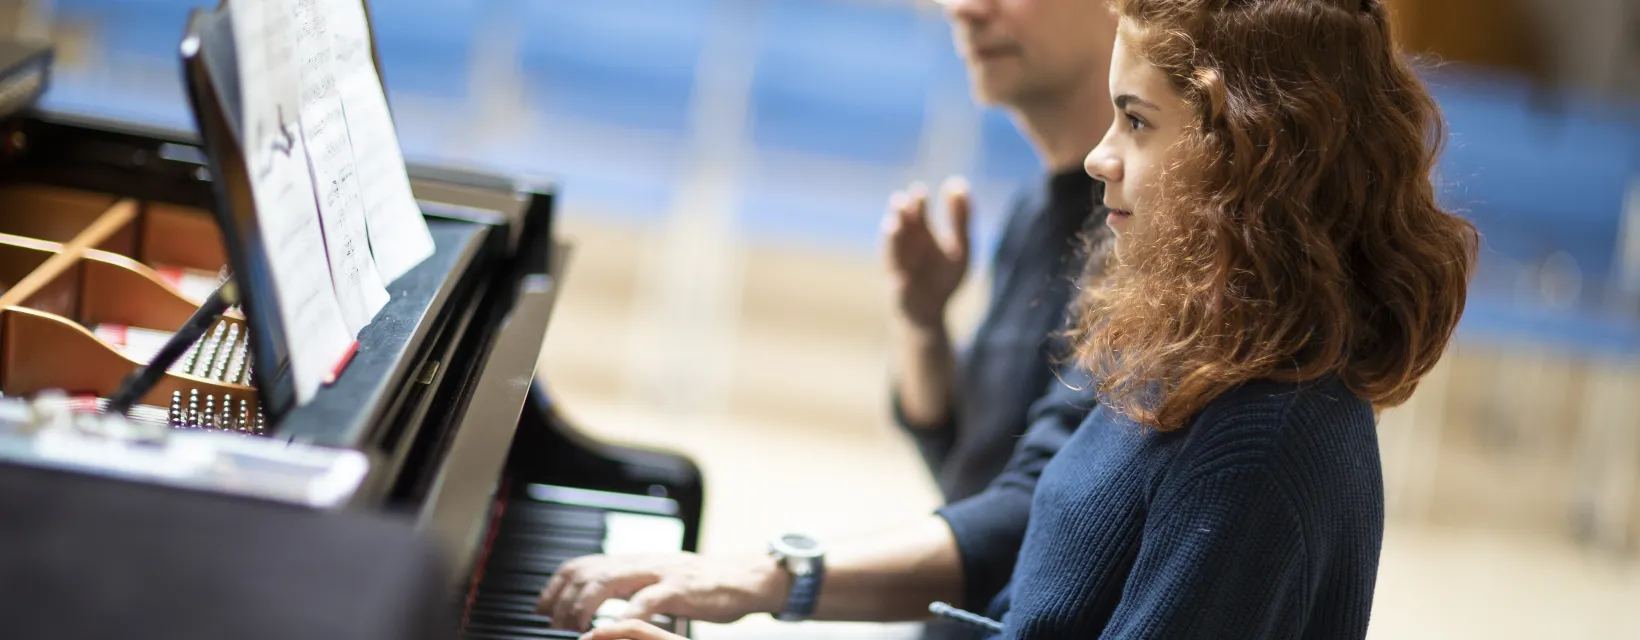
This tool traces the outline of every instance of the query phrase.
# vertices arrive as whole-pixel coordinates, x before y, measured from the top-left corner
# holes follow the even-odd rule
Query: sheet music
[[[295,0],[297,53],[299,57],[300,119],[315,184],[332,279],[345,321],[354,336],[373,319],[389,298],[371,252],[348,127],[332,66],[332,42],[319,0]]]
[[[434,253],[434,244],[411,188],[405,169],[403,156],[381,81],[374,66],[367,17],[361,0],[322,0],[321,5],[326,8],[334,50],[334,68],[353,148],[371,247],[384,284],[390,283]]]
[[[231,10],[232,26],[237,47],[243,109],[242,141],[257,214],[258,226],[277,295],[298,404],[308,402],[352,346],[352,337],[342,316],[326,263],[312,258],[324,253],[325,245],[297,117],[298,96],[291,6],[287,0],[236,3]]]

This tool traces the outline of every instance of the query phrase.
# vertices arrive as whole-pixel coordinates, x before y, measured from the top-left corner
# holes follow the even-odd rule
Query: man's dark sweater
[[[1082,232],[1103,226],[1102,185],[1077,168],[1052,175],[1045,183],[1023,192],[1011,210],[993,258],[991,292],[986,314],[968,346],[960,354],[948,421],[932,428],[910,428],[894,401],[895,419],[911,433],[947,502],[967,497],[984,489],[1005,467],[1016,443],[1026,429],[1029,409],[1048,387],[1064,349],[1054,335],[1064,328],[1076,280],[1084,266]]]
[[[1333,378],[1299,384],[1258,381],[1241,386],[1212,401],[1187,428],[1168,434],[1145,428],[1094,402],[1083,376],[1037,403],[1032,427],[1003,475],[983,493],[939,510],[955,534],[962,557],[967,604],[1003,621],[1005,638],[1363,638],[1367,628],[1383,531],[1382,481],[1372,408]],[[1079,427],[1070,420],[1085,415]]]

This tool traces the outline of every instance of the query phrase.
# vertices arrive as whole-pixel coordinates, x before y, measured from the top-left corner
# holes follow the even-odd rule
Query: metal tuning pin
[[[202,415],[202,421],[199,427],[205,429],[216,429],[216,416],[214,402],[214,396],[207,394],[205,397],[204,411]]]
[[[196,340],[172,366],[168,371],[174,373],[188,373],[193,367],[198,355],[203,340]]]
[[[190,429],[197,428],[199,419],[198,410],[198,389],[191,389],[188,404],[186,418],[182,427]]]
[[[253,374],[253,362],[247,353],[243,376],[240,381],[240,384],[247,386],[252,386]]]
[[[255,427],[251,424],[247,400],[240,400],[237,427],[239,431],[248,433],[252,432]]]
[[[181,426],[182,418],[182,397],[180,391],[174,391],[172,397],[168,419],[168,425],[172,428],[177,428]]]
[[[225,381],[224,376],[234,353],[238,351],[239,334],[240,330],[238,324],[230,324],[226,338],[219,349],[209,372],[209,378],[218,381]]]
[[[237,429],[236,428],[233,418],[232,410],[233,400],[231,395],[225,395],[221,409],[216,419],[216,423],[220,429],[232,431]]]
[[[218,349],[223,339],[225,330],[224,323],[218,323],[206,339],[198,358],[190,369],[189,374],[196,376],[203,377],[207,375],[214,362]]]
[[[254,433],[257,435],[266,435],[265,422],[263,413],[259,410],[258,410],[255,417],[255,422]]]
[[[233,384],[248,384],[242,379],[245,369],[247,353],[247,340],[241,340],[233,350],[231,360],[225,372],[225,376],[222,381]]]

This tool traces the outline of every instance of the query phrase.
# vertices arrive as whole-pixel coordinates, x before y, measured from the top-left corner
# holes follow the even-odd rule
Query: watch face
[[[819,541],[809,536],[801,534],[784,534],[773,540],[770,549],[784,556],[790,558],[814,558],[820,556],[823,551]]]
[[[818,550],[819,546],[818,542],[806,536],[799,534],[786,534],[781,537],[781,543],[793,551],[800,553],[809,553]]]

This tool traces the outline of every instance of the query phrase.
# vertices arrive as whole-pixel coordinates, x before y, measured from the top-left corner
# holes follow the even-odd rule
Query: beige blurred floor
[[[872,257],[770,249],[740,252],[732,345],[712,344],[727,359],[715,405],[702,406],[654,395],[652,384],[666,356],[630,347],[712,338],[661,318],[637,318],[642,280],[657,271],[642,265],[655,246],[652,233],[583,223],[571,218],[564,231],[580,245],[543,354],[543,373],[573,421],[601,439],[663,447],[693,457],[706,475],[707,501],[702,548],[709,553],[757,550],[770,533],[789,526],[819,532],[867,532],[928,513],[937,497],[909,444],[886,424],[882,411],[884,364],[880,286]],[[1443,481],[1433,525],[1391,519],[1382,559],[1372,633],[1373,638],[1640,638],[1640,561],[1581,549],[1553,524],[1496,515],[1447,494],[1480,482],[1520,481],[1524,474],[1480,463],[1443,465],[1464,472],[1469,482]],[[820,624],[784,625],[759,617],[731,625],[698,625],[697,638],[857,638],[915,638],[915,625]],[[662,371],[659,380],[690,378],[684,371]],[[959,307],[971,315],[976,300],[970,291]],[[1462,462],[1465,452],[1447,445],[1442,451]],[[1491,492],[1506,506],[1513,488]],[[1475,511],[1489,517],[1443,517]],[[1448,439],[1464,435],[1461,429],[1446,429]]]

